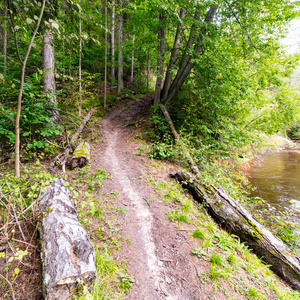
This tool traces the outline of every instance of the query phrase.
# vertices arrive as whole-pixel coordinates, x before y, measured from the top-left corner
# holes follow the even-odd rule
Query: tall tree
[[[113,81],[115,77],[115,0],[112,0],[112,6],[111,23],[111,75]]]
[[[118,93],[122,92],[124,83],[123,82],[123,0],[119,0],[119,9],[118,28]]]
[[[107,89],[107,50],[108,42],[107,29],[108,31],[107,24],[107,7],[105,2],[105,70],[104,87],[104,107],[106,107]]]
[[[7,72],[7,41],[8,37],[7,32],[7,6],[5,0],[4,3],[4,14],[3,31],[3,48],[4,64],[3,71],[5,76]]]
[[[163,11],[159,13],[159,17],[158,38],[158,53],[157,72],[157,76],[156,83],[154,100],[154,104],[158,104],[160,102],[160,98],[162,86],[164,69],[165,45],[166,47],[166,26],[165,22],[166,20],[165,15],[167,14]]]

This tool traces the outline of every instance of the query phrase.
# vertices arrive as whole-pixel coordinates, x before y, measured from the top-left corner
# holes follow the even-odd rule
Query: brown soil
[[[143,119],[151,100],[151,96],[140,100],[136,103],[134,101],[120,106],[112,111],[102,122],[102,130],[104,142],[104,146],[100,147],[98,143],[92,146],[92,167],[94,171],[101,168],[110,173],[114,179],[105,181],[105,188],[100,190],[107,195],[117,190],[118,194],[115,200],[117,206],[126,209],[126,213],[118,218],[121,223],[122,236],[131,240],[132,244],[121,248],[118,254],[118,259],[126,259],[129,263],[128,270],[136,280],[127,299],[145,299],[149,300],[160,299],[210,299],[213,293],[213,299],[229,299],[223,292],[214,291],[214,286],[211,281],[203,284],[197,274],[209,270],[209,263],[195,256],[191,256],[192,249],[200,246],[190,234],[195,227],[186,223],[183,229],[168,219],[168,210],[179,209],[175,199],[170,203],[162,203],[146,180],[148,176],[160,181],[169,181],[169,175],[175,168],[171,165],[162,162],[160,169],[152,166],[153,162],[145,155],[141,155],[137,149],[142,145],[133,139],[137,127],[130,124],[139,124],[138,120]],[[224,282],[226,289],[232,297],[237,295],[232,286]],[[239,298],[243,299],[239,293]]]

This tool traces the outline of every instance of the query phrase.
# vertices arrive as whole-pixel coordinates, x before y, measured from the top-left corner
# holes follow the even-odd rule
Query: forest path
[[[141,145],[132,139],[133,129],[128,124],[136,123],[147,111],[150,103],[150,98],[131,102],[121,105],[108,114],[102,122],[102,136],[105,146],[93,145],[92,161],[96,168],[100,167],[111,174],[113,179],[105,182],[106,193],[118,192],[115,201],[118,208],[126,209],[126,213],[119,218],[122,225],[122,236],[131,241],[130,245],[122,246],[119,252],[119,257],[128,261],[128,270],[135,280],[127,299],[145,300],[168,299],[208,299],[206,295],[200,293],[200,283],[197,273],[198,269],[195,264],[195,258],[190,255],[192,247],[196,247],[195,243],[186,231],[179,230],[176,223],[169,221],[167,212],[173,204],[167,204],[156,197],[153,188],[146,181],[146,177],[155,176],[160,179],[168,180],[169,169],[162,173],[151,174],[149,167],[151,162],[147,157],[138,155],[138,149]]]
[[[180,200],[170,198],[168,202],[164,201],[155,189],[155,184],[164,183],[167,187],[170,181],[169,174],[174,171],[174,166],[166,163],[159,163],[149,159],[146,149],[148,146],[134,136],[140,134],[134,125],[146,116],[151,103],[151,95],[142,99],[132,100],[113,109],[101,122],[102,130],[102,143],[92,144],[91,171],[101,168],[110,173],[112,180],[105,180],[104,185],[101,189],[102,195],[115,195],[114,202],[115,208],[125,213],[120,214],[114,222],[120,229],[123,239],[131,242],[122,244],[119,251],[115,252],[115,258],[119,261],[124,260],[128,261],[128,271],[135,281],[126,299],[135,300],[163,300],[167,299],[182,300],[208,300],[214,288],[211,284],[203,286],[198,274],[207,270],[208,266],[206,262],[191,254],[192,250],[199,247],[197,241],[191,237],[191,232],[195,230],[195,226],[187,223],[178,224],[169,220],[169,211],[180,209]],[[214,299],[222,300],[228,298],[222,293],[217,292]]]

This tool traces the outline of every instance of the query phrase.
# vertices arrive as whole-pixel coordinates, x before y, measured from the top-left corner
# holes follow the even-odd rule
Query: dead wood
[[[43,264],[43,286],[46,299],[51,300],[57,299],[58,300],[70,299],[76,287],[79,283],[90,286],[95,279],[96,275],[95,255],[93,247],[90,242],[87,234],[80,223],[77,216],[73,201],[69,196],[69,191],[64,185],[64,181],[60,179],[54,179],[52,183],[47,190],[42,196],[39,205],[41,217],[40,229],[41,235],[41,256]]]
[[[177,132],[175,128],[171,118],[166,107],[164,105],[160,104],[160,107],[164,115],[168,122],[172,132],[176,140],[183,152],[186,157],[189,164],[192,170],[195,174],[198,174],[200,172],[197,166],[194,162],[192,157],[191,156],[183,143],[180,138],[180,136]]]
[[[71,155],[73,152],[72,144],[76,143],[79,136],[82,132],[86,124],[91,117],[94,113],[96,109],[91,109],[86,116],[85,116],[80,125],[77,129],[75,133],[71,138],[69,142],[68,137],[67,139],[67,144],[65,148],[64,147],[64,152],[56,156],[53,160],[50,165],[50,167],[52,170],[56,167],[62,167],[62,168],[65,173],[65,165],[71,164],[70,163],[72,159]]]
[[[300,257],[293,252],[293,251],[261,224],[256,220],[252,216],[248,211],[235,201],[232,198],[223,188],[219,187],[207,186],[198,181],[188,173],[180,170],[171,176],[175,178],[181,183],[183,187],[188,189],[197,201],[201,203],[206,203],[206,207],[211,216],[229,232],[238,236],[250,246],[258,256],[260,256],[266,263],[271,265],[270,268],[295,289],[300,291]]]

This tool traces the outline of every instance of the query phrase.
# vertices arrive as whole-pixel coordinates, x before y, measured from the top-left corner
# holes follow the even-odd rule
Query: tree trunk
[[[115,76],[115,0],[112,0],[112,16],[111,33],[111,72],[112,80],[114,80]]]
[[[160,98],[160,102],[166,105],[175,98],[189,74],[194,66],[192,59],[197,57],[201,51],[204,37],[209,33],[207,28],[203,29],[198,35],[196,33],[199,28],[198,24],[200,15],[197,7],[197,9],[194,16],[195,22],[191,28],[189,38],[187,43],[179,65],[179,68],[171,85],[169,89],[164,91],[164,98]],[[215,16],[218,8],[218,6],[211,6],[205,18],[204,23],[208,24],[211,23]],[[189,54],[194,44],[193,55]],[[195,43],[197,38],[197,43]]]
[[[43,80],[44,88],[44,92],[49,94],[49,102],[55,103],[57,102],[55,94],[56,93],[55,80],[55,75],[54,54],[54,50],[53,35],[52,30],[47,28],[43,30],[42,52],[43,54],[43,69],[45,73]],[[54,122],[56,122],[58,118],[58,111],[54,109],[53,113],[52,118]]]
[[[147,74],[147,90],[149,90],[149,86],[150,74],[150,51],[148,51],[148,59]]]
[[[118,56],[118,93],[121,93],[123,89],[123,13],[122,8],[123,10],[123,5],[122,0],[120,0],[120,11],[118,23],[118,47],[119,51]]]
[[[250,246],[255,252],[259,256],[268,264],[270,264],[273,271],[292,286],[296,290],[300,291],[300,257],[294,253],[294,252],[262,225],[254,219],[250,213],[234,200],[231,197],[223,188],[219,187],[207,186],[199,182],[188,173],[179,170],[172,176],[191,192],[194,198],[202,204],[204,202],[208,211],[216,221],[220,223],[228,232],[238,236]]]
[[[22,68],[21,75],[19,92],[18,97],[17,108],[15,124],[15,174],[17,178],[20,178],[20,129],[19,124],[20,126],[20,121],[22,102],[23,89],[25,77],[26,64],[33,44],[34,40],[39,28],[44,11],[46,2],[46,0],[43,0],[41,9],[39,17],[37,22],[36,27],[31,39],[24,59],[22,63]]]
[[[157,76],[156,83],[154,100],[154,104],[158,104],[160,101],[162,85],[163,80],[164,66],[165,44],[166,46],[166,26],[167,25],[163,24],[165,20],[164,14],[163,12],[159,14],[159,18],[160,26],[158,29],[158,59],[157,64],[158,62],[157,71]]]
[[[181,22],[177,27],[176,33],[170,59],[166,73],[161,99],[165,99],[169,90],[172,81],[174,70],[174,68],[179,56],[179,52],[181,41],[181,33],[182,27]],[[179,19],[185,19],[186,9],[182,9],[179,14]]]
[[[79,221],[76,212],[73,201],[69,196],[69,191],[64,185],[64,181],[56,178],[42,196],[39,205],[39,209],[42,217],[41,222],[41,256],[43,264],[43,286],[46,299],[57,300],[71,299],[79,282],[83,285],[91,285],[96,277],[95,253],[86,233]]]
[[[104,90],[104,107],[106,107],[107,89],[107,46],[108,42],[107,35],[107,10],[106,1],[105,4],[105,67]]]
[[[130,82],[133,83],[134,79],[134,45],[135,37],[133,34],[132,39],[132,50],[131,65],[131,73]]]
[[[4,5],[4,15],[3,32],[3,51],[4,61],[3,70],[4,75],[8,74],[7,73],[7,28],[6,30],[7,24],[7,7],[5,3]]]
[[[82,77],[82,42],[81,38],[82,32],[81,13],[81,9],[80,7],[79,18],[79,116],[81,116],[82,104],[82,81],[81,83]]]

